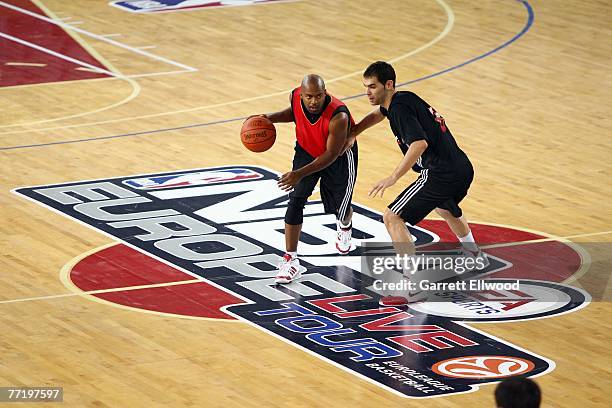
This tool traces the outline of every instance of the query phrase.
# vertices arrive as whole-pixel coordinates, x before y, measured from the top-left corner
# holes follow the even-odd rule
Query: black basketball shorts
[[[447,210],[455,217],[461,217],[462,211],[458,204],[461,202],[466,195],[473,179],[474,173],[470,164],[463,169],[455,173],[450,178],[447,174],[443,177],[433,174],[427,169],[422,170],[419,177],[398,196],[388,207],[394,213],[400,215],[402,219],[414,226],[423,219],[432,211],[436,208],[441,208]]]
[[[311,196],[316,184],[320,179],[320,191],[325,213],[332,214],[336,214],[337,219],[343,220],[350,211],[353,192],[357,174],[358,152],[357,143],[355,143],[352,148],[340,156],[331,164],[318,172],[308,175],[301,180],[289,194],[289,198],[306,199]],[[303,149],[300,145],[296,143],[292,169],[296,170],[312,162],[315,159]]]

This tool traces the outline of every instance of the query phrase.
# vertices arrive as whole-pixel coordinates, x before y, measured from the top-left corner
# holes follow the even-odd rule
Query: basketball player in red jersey
[[[300,265],[297,253],[297,248],[303,221],[303,209],[316,184],[320,180],[321,199],[326,213],[335,214],[337,223],[336,248],[340,254],[346,254],[351,250],[352,220],[352,195],[356,177],[358,152],[356,144],[343,152],[351,126],[354,122],[346,105],[336,98],[327,93],[323,79],[317,75],[311,74],[304,77],[300,87],[293,90],[290,97],[290,106],[281,111],[263,115],[273,122],[294,122],[296,130],[296,142],[292,170],[282,175],[278,182],[278,186],[289,193],[289,201],[285,217],[285,236],[286,252],[279,264],[275,279],[276,283],[288,283],[300,277],[306,268]]]

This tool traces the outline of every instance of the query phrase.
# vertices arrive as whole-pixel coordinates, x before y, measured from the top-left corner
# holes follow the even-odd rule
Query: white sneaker
[[[352,228],[350,227],[347,229],[342,228],[339,222],[337,222],[336,248],[339,254],[344,255],[349,253],[351,249]]]
[[[306,271],[306,268],[300,265],[297,258],[292,259],[290,254],[285,254],[281,260],[278,265],[278,269],[275,278],[275,284],[286,284],[298,279],[301,277],[302,273]]]

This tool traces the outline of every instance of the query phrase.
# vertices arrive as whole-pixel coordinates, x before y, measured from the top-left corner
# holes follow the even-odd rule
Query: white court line
[[[44,63],[36,63],[18,62],[6,62],[5,65],[8,66],[21,66],[40,67],[44,67],[48,65]]]
[[[106,38],[110,37],[113,37],[122,36],[122,34],[118,33],[113,33],[109,34],[104,34],[100,36]]]
[[[164,75],[172,75],[184,73],[193,72],[194,71],[180,70],[177,70],[173,71],[155,72],[151,73],[137,74],[124,76],[124,78],[137,78],[150,77]],[[101,80],[104,79],[108,79],[106,78],[100,78]],[[31,128],[30,131],[32,131]]]
[[[104,37],[70,25],[38,14],[30,11],[10,4],[0,0],[0,5],[5,7],[39,19],[74,31],[91,37],[108,43],[144,56],[176,66],[192,72],[198,71],[198,69],[180,63],[157,55],[128,46],[124,44]]]
[[[99,73],[104,73],[110,76],[106,78],[115,78],[127,81],[132,87],[132,92],[122,100],[110,105],[90,111],[62,117],[54,119],[43,120],[36,122],[30,122],[31,124],[38,123],[49,122],[57,120],[62,120],[74,118],[92,114],[115,108],[124,104],[134,99],[140,94],[141,86],[135,80],[124,77],[121,73],[117,73],[106,70],[76,59],[72,58],[21,39],[9,35],[4,33],[0,32],[0,37],[19,43],[73,63],[79,65],[84,69]],[[8,127],[12,127],[14,125],[8,125]]]
[[[147,45],[149,46],[144,46],[136,47],[139,49],[152,49],[158,47],[155,45]]]
[[[153,284],[114,288],[97,290],[68,293],[61,294],[27,298],[23,298],[17,299],[0,301],[0,304],[15,303],[36,300],[45,300],[65,297],[85,295],[92,295],[125,291],[164,287],[196,283],[203,283],[203,281],[199,279],[189,279],[191,280],[186,280]]]
[[[74,82],[95,81],[114,80],[117,78],[105,77],[100,78],[82,79],[69,80],[67,81],[50,82],[34,84],[20,85],[9,86],[0,88],[3,90],[7,90],[11,89],[16,88],[22,89],[30,87],[36,87],[58,85],[63,85],[70,84]],[[165,75],[173,75],[191,72],[192,71],[180,70],[176,70],[174,71],[170,71],[147,73],[143,74],[125,75],[120,77],[120,79],[128,79],[137,78],[158,76]],[[10,133],[15,133],[28,132],[37,131],[32,129],[25,130],[27,131],[7,132]],[[5,126],[0,126],[0,128],[7,127],[26,126],[24,125],[9,125]]]
[[[5,304],[40,300],[44,300],[83,295],[92,295],[106,293],[145,289],[195,283],[202,282],[206,282],[200,279],[193,279],[189,280],[177,281],[154,284],[135,286],[121,287],[106,289],[66,293],[62,294],[41,296],[0,301],[0,304]],[[573,238],[585,237],[612,234],[612,230],[600,232],[579,234],[562,237],[553,237],[500,244],[485,246],[482,247],[483,249],[523,245],[552,241],[566,240]],[[90,251],[90,253],[96,253],[95,249]],[[114,244],[110,244],[103,247],[113,246]],[[116,244],[121,244],[121,242],[117,242]]]
[[[110,76],[115,77],[121,77],[116,74],[110,71],[95,66],[90,64],[56,52],[40,46],[18,38],[2,32],[0,32],[0,37],[5,38],[9,40],[29,47],[56,57],[90,69],[100,73],[104,73]]]
[[[90,72],[97,72],[89,68],[85,67],[78,67],[74,69],[76,70]]]
[[[488,249],[505,247],[526,244],[538,243],[551,241],[557,239],[553,238],[544,238],[540,239],[536,239],[518,242],[503,243],[487,245],[482,247],[482,249]],[[572,235],[564,237],[558,237],[567,240],[577,238],[595,236],[603,235],[612,234],[612,230],[608,231],[593,233],[588,233]]]

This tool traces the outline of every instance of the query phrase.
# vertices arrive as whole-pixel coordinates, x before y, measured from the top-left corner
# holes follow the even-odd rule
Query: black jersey
[[[406,91],[399,91],[394,94],[388,110],[381,105],[380,109],[382,114],[387,117],[398,144],[403,154],[407,153],[410,143],[420,140],[425,140],[428,146],[413,168],[413,170],[419,172],[423,169],[429,169],[431,173],[441,174],[446,173],[453,173],[470,165],[467,156],[458,146],[454,138],[444,122],[444,118],[440,115],[427,103],[414,93]]]

